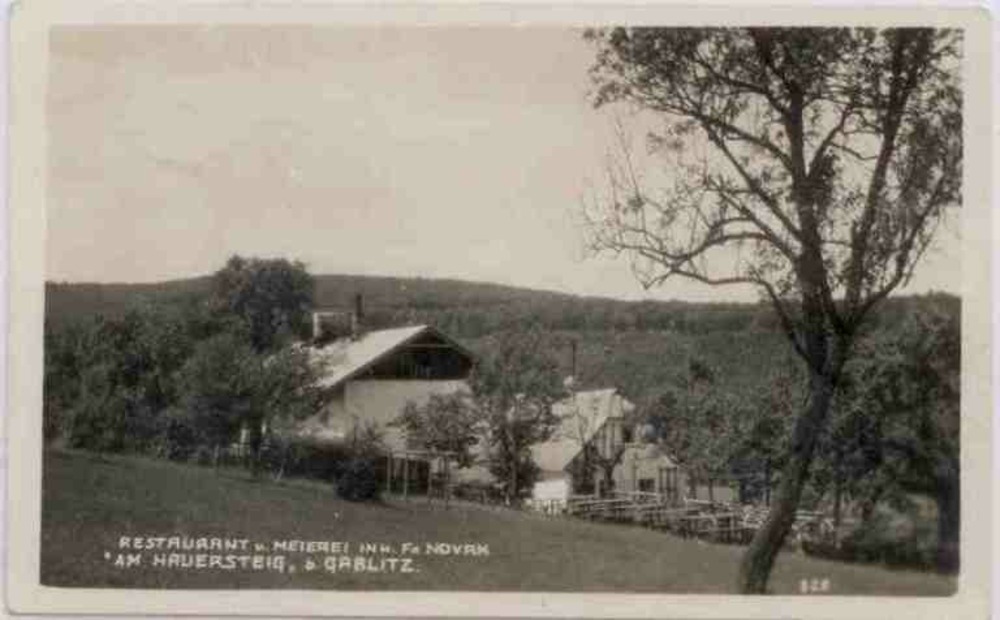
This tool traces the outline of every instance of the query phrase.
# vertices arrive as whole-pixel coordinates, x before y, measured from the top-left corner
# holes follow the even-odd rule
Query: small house
[[[403,429],[392,424],[408,404],[425,405],[433,395],[448,395],[464,390],[474,364],[473,354],[463,346],[434,327],[427,325],[415,325],[388,329],[364,330],[361,321],[361,299],[357,297],[355,312],[332,330],[325,329],[322,318],[334,314],[334,319],[344,319],[340,313],[316,313],[313,320],[313,344],[307,346],[311,359],[322,370],[318,385],[325,393],[324,406],[320,412],[298,424],[294,432],[299,439],[318,444],[347,444],[373,427],[380,436],[387,457],[376,465],[376,475],[391,485],[391,491],[429,493],[435,464],[442,465],[441,460],[408,443]]]
[[[561,421],[559,427],[550,441],[533,446],[533,458],[541,470],[541,477],[534,487],[533,499],[538,502],[562,501],[573,495],[605,495],[613,492],[657,494],[667,501],[675,503],[686,499],[735,501],[735,492],[724,482],[713,485],[694,479],[680,463],[660,445],[649,441],[646,430],[630,418],[635,406],[613,388],[578,392],[554,405],[553,411]]]
[[[596,481],[592,479],[582,479],[582,456],[586,445],[592,446],[602,454],[610,454],[624,446],[632,444],[635,440],[633,427],[627,416],[635,406],[614,389],[610,388],[577,392],[553,405],[553,413],[559,420],[559,425],[550,440],[532,447],[532,458],[541,471],[533,492],[533,500],[552,500],[565,499],[577,492],[590,492]]]
[[[464,389],[474,362],[473,355],[467,349],[432,326],[415,325],[398,328],[356,332],[323,345],[312,346],[310,353],[323,370],[319,385],[327,394],[326,403],[322,411],[301,423],[297,435],[319,441],[343,441],[364,425],[377,425],[384,433],[383,439],[387,448],[394,451],[402,451],[408,448],[400,428],[390,426],[409,402],[422,406],[435,394],[446,395]]]

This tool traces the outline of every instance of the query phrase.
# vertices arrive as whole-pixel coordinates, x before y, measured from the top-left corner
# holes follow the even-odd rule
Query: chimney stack
[[[351,337],[356,339],[360,337],[361,333],[361,326],[364,318],[363,295],[360,293],[356,293],[354,297],[354,309],[351,318]]]
[[[563,383],[568,390],[573,390],[576,381],[577,363],[577,342],[575,338],[569,340],[570,348],[570,374],[565,379]]]

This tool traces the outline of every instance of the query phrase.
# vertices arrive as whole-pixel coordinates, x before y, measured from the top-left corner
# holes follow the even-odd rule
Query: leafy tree
[[[176,401],[177,394],[177,373],[192,345],[182,320],[171,309],[140,305],[129,309],[119,318],[99,317],[91,322],[50,331],[47,344],[46,418],[50,439],[56,434],[64,434],[71,446],[100,451],[156,452],[165,426],[160,413]]]
[[[313,302],[314,282],[302,263],[278,259],[245,258],[233,255],[224,267],[213,275],[210,299],[210,304],[216,314],[234,316],[245,325],[251,345],[258,352],[273,350],[293,336],[308,337],[310,328],[310,312]]]
[[[318,411],[323,400],[315,381],[318,371],[304,350],[290,347],[268,354],[255,352],[240,333],[224,332],[202,341],[181,372],[186,389],[184,404],[191,413],[199,434],[216,453],[236,439],[241,429],[247,430],[250,466],[255,476],[259,474],[266,431],[279,432],[292,423]]]
[[[468,467],[473,464],[474,456],[472,449],[478,442],[481,430],[480,416],[468,393],[458,392],[444,395],[433,394],[424,405],[408,402],[394,424],[403,428],[408,439],[426,450],[450,453],[451,458],[455,459],[459,467]]]
[[[874,415],[869,404],[861,402],[858,392],[851,388],[853,376],[849,365],[841,382],[839,396],[832,413],[830,428],[821,438],[818,444],[811,485],[818,497],[832,496],[832,507],[835,545],[840,544],[845,503],[852,499],[859,500],[863,518],[865,522],[872,516],[876,503],[883,498],[888,487],[881,465],[883,452],[879,446],[882,422],[879,415]]]
[[[85,327],[75,322],[56,328],[47,320],[44,330],[43,426],[43,437],[46,442],[53,442],[67,435],[71,412],[80,395],[80,373],[83,368]]]
[[[788,363],[775,359],[767,370],[761,373],[759,380],[765,385],[765,389],[746,386],[735,388],[730,384],[719,385],[718,389],[726,392],[724,406],[729,409],[731,445],[728,451],[731,473],[740,483],[740,494],[743,501],[770,503],[773,489],[787,458],[790,427],[803,397],[797,369]]]
[[[712,500],[715,481],[729,478],[734,461],[747,440],[749,418],[737,399],[716,382],[717,372],[701,359],[694,358],[689,361],[687,374],[679,380],[677,386],[664,392],[654,404],[647,417],[654,430],[655,436],[683,465],[693,485],[698,480],[707,482]]]
[[[938,510],[938,567],[945,571],[957,570],[960,526],[960,356],[961,342],[959,314],[932,307],[906,319],[893,329],[863,344],[864,351],[849,368],[850,386],[844,423],[834,431],[845,442],[844,457],[855,465],[845,473],[847,480],[870,508],[883,496],[905,492],[927,494],[935,500]]]
[[[281,476],[295,446],[295,428],[298,423],[321,410],[325,401],[324,391],[317,385],[324,366],[310,357],[306,349],[292,346],[283,348],[264,358],[260,368],[261,379],[257,388],[257,407],[260,413],[249,420],[251,446],[266,440],[268,447],[277,454],[268,455],[277,459],[277,477]],[[253,429],[266,430],[267,434],[256,438]]]
[[[960,31],[927,29],[807,28],[719,29],[618,28],[587,33],[598,49],[591,75],[596,85],[595,105],[625,102],[656,115],[664,129],[649,136],[653,154],[664,158],[671,167],[658,191],[647,187],[626,144],[621,159],[610,168],[608,197],[587,208],[594,248],[627,253],[643,286],[651,287],[677,277],[717,286],[738,284],[756,287],[771,304],[788,339],[808,371],[809,400],[796,418],[776,502],[746,553],[739,572],[742,591],[764,593],[773,563],[791,527],[847,360],[874,307],[910,278],[946,209],[960,202],[962,117],[959,79]]]
[[[195,412],[183,406],[182,402],[163,410],[159,415],[161,423],[161,432],[156,456],[172,460],[186,461],[194,456],[199,448],[204,446],[204,439],[200,434],[200,429]]]
[[[258,429],[262,421],[257,402],[260,376],[259,363],[253,350],[239,335],[225,331],[201,342],[181,371],[182,384],[185,388],[182,403],[191,416],[190,422],[197,431],[193,436],[199,438],[203,444],[212,449],[216,464],[221,450],[236,441],[241,427],[255,422]]]
[[[348,435],[347,448],[352,455],[368,458],[379,458],[386,453],[385,433],[384,428],[376,422],[362,420],[355,417],[352,428]]]
[[[494,349],[478,363],[470,378],[470,386],[474,403],[484,419],[489,455],[491,473],[506,484],[505,494],[508,503],[518,501],[531,490],[539,472],[531,457],[530,447],[551,437],[558,423],[551,406],[566,395],[555,361],[547,355],[543,343],[543,335],[537,328],[524,332],[506,333],[498,336]]]

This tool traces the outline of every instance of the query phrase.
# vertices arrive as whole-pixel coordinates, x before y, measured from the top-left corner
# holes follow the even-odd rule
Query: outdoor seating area
[[[679,536],[729,544],[748,544],[755,533],[764,523],[768,508],[762,505],[737,504],[690,499],[671,501],[664,494],[631,492],[614,494],[604,497],[588,496],[574,496],[565,501],[562,512],[565,516],[608,523],[629,524],[670,532]],[[822,512],[798,511],[789,542],[796,545],[803,540],[833,535],[833,522]],[[554,514],[553,506],[545,506],[547,513]]]

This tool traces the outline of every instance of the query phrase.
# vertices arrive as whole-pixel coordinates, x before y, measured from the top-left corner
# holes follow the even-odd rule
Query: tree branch
[[[769,211],[775,216],[786,230],[798,241],[802,241],[801,232],[782,211],[776,199],[765,191],[758,181],[752,177],[749,173],[737,160],[723,139],[713,131],[706,130],[710,141],[720,150],[744,181],[750,191],[756,196],[767,206]]]
[[[882,126],[882,138],[875,166],[870,181],[864,210],[859,220],[852,229],[852,248],[846,295],[847,312],[854,315],[860,300],[865,259],[868,254],[868,245],[878,206],[881,201],[889,165],[896,148],[896,141],[906,107],[915,82],[917,71],[915,66],[906,67],[904,55],[910,38],[920,34],[906,34],[906,30],[898,32],[894,41],[890,66],[891,72],[887,106]]]

